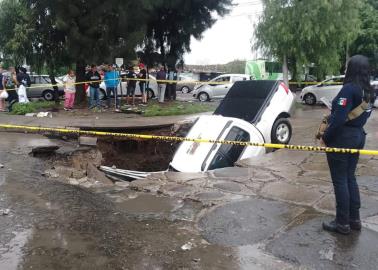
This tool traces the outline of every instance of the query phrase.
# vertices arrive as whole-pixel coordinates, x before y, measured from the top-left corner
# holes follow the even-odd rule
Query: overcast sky
[[[251,51],[251,43],[253,36],[254,25],[257,21],[261,13],[262,9],[261,0],[234,0],[234,4],[239,4],[235,7],[234,7],[231,13],[220,19],[214,24],[212,28],[207,30],[200,41],[193,39],[191,46],[191,53],[185,55],[185,60],[186,64],[197,64],[201,65],[206,64],[223,64],[236,59],[243,60],[253,59],[257,56]]]

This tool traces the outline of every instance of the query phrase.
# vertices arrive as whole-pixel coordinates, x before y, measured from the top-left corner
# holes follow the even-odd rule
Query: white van
[[[288,119],[291,115],[291,111],[295,100],[293,93],[282,82],[270,81],[242,81],[235,84],[215,112],[214,115],[200,117],[188,133],[187,138],[217,140],[237,141],[263,143],[275,143],[288,144],[291,138],[292,132],[292,128]],[[266,148],[260,147],[227,145],[227,144],[183,142],[177,150],[170,165],[169,169],[174,171],[187,172],[196,172],[212,170],[227,167],[232,167],[236,161],[243,159],[259,156],[266,153]]]

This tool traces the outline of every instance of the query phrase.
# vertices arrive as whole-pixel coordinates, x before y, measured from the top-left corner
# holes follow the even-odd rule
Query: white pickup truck
[[[222,140],[265,143],[280,143],[285,144],[289,143],[292,133],[292,128],[288,119],[291,115],[291,111],[295,100],[294,96],[287,86],[278,81],[242,81],[234,84],[227,95],[213,115],[200,117],[188,133],[187,138],[217,140]],[[169,167],[169,170],[183,172],[198,172],[233,166],[236,161],[243,159],[259,156],[266,153],[266,149],[262,147],[241,146],[206,143],[187,142],[183,142],[177,150]]]

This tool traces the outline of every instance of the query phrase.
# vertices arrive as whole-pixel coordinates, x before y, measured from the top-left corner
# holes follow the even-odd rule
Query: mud
[[[154,172],[168,169],[169,163],[172,159],[177,144],[173,144],[168,142],[148,141],[114,141],[98,140],[98,149],[101,153],[103,158],[102,165],[113,167],[112,166],[124,169],[149,172]]]

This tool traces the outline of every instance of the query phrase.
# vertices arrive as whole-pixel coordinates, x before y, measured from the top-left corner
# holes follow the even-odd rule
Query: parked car
[[[30,75],[31,83],[31,84],[29,88],[27,88],[27,92],[28,98],[42,98],[47,101],[52,101],[54,98],[54,91],[51,82],[50,77],[47,75]],[[59,78],[55,78],[58,85],[59,92],[59,96],[63,96],[64,94],[63,83]]]
[[[309,86],[304,88],[301,93],[300,98],[303,101],[308,105],[314,105],[317,103],[321,103],[321,98],[324,98],[328,100],[333,100],[337,95],[341,89],[342,87],[343,81],[345,76],[338,76],[326,80],[316,85]]]
[[[151,99],[158,96],[158,90],[157,84],[156,77],[152,75],[148,75],[150,80],[147,84],[146,90],[147,92],[148,98]],[[127,90],[127,82],[123,82],[119,84],[117,88],[117,92],[119,96],[126,96]],[[100,90],[100,99],[103,100],[107,98],[106,90],[106,86],[105,82],[101,82],[99,92]],[[140,88],[138,82],[135,91],[135,95],[137,96],[141,96]],[[88,90],[87,93],[89,95]]]
[[[270,81],[243,81],[236,82],[213,115],[209,116],[201,116],[196,122],[189,132],[186,138],[201,139],[239,141],[261,143],[275,143],[288,144],[292,135],[292,128],[288,119],[291,115],[292,110],[295,98],[292,92],[282,82]],[[177,150],[170,165],[170,170],[184,172],[196,172],[212,170],[225,167],[231,167],[238,160],[260,156],[266,153],[265,147],[244,146],[210,143],[200,143],[187,141],[182,143]]]
[[[377,109],[378,105],[378,80],[375,80],[371,82],[372,87],[375,89],[376,97],[375,104],[374,102],[374,107],[376,107]],[[378,79],[378,78],[376,78],[374,79]]]
[[[185,94],[189,93],[193,91],[196,84],[198,84],[195,80],[189,77],[181,75],[178,76],[178,81],[176,89],[178,91],[180,91]]]
[[[251,80],[251,76],[244,74],[223,74],[209,81],[209,83],[204,84],[200,84],[194,87],[193,96],[202,102],[209,101],[212,99],[216,99],[223,98],[227,95],[228,92],[235,82],[240,81],[244,81]],[[214,82],[214,84],[211,83]]]

